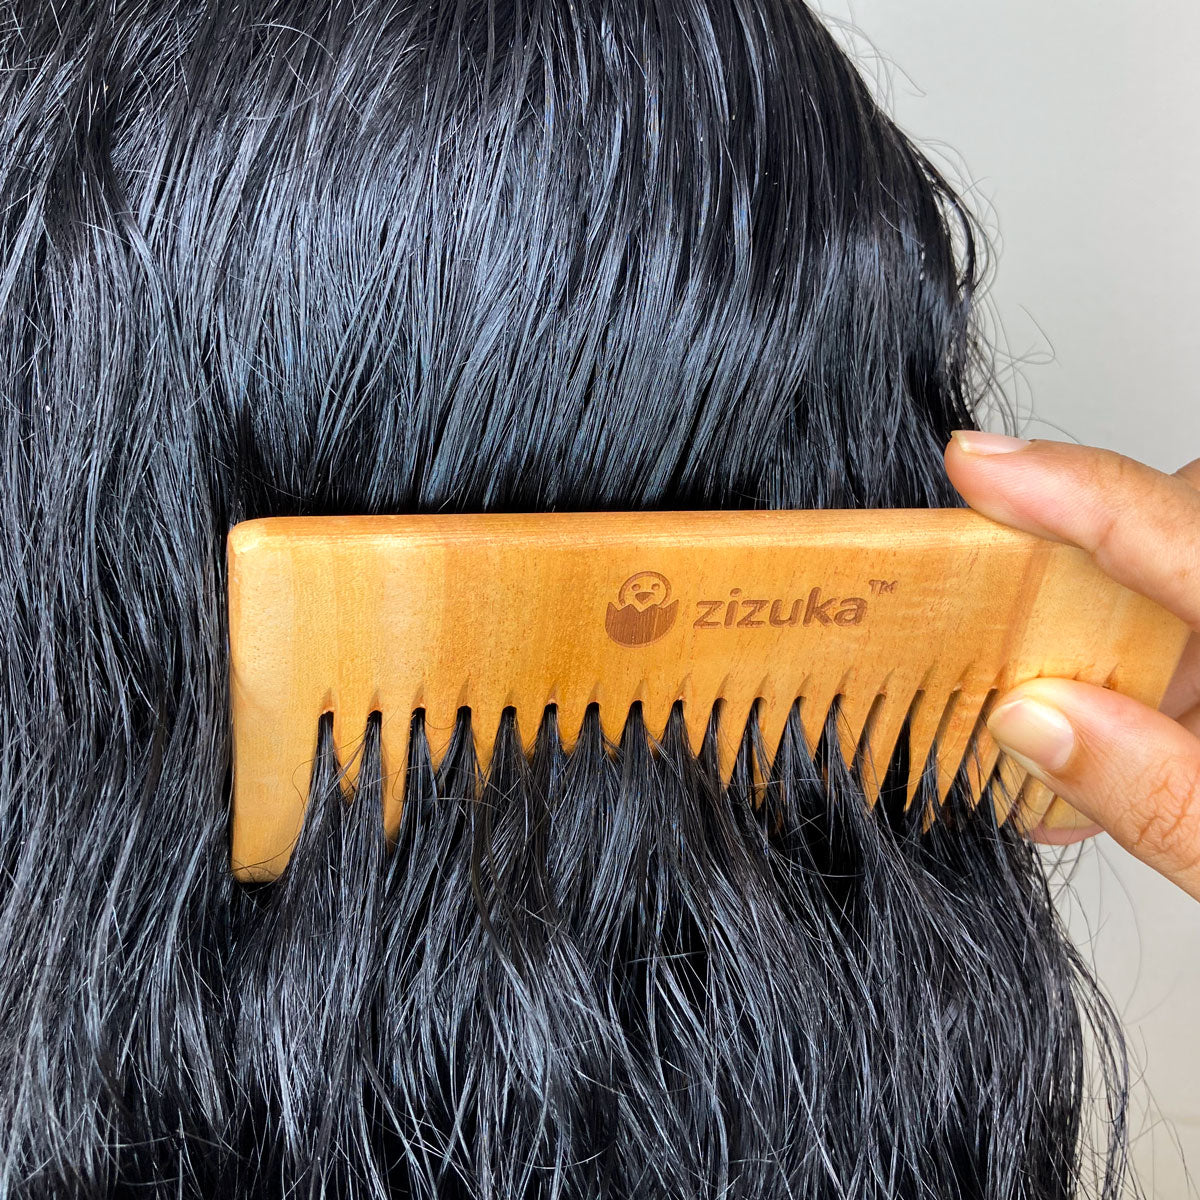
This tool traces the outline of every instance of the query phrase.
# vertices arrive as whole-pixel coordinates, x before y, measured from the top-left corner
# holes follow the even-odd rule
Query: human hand
[[[1200,458],[1170,476],[1113,452],[1051,441],[1027,441],[971,431],[956,431],[944,457],[949,477],[971,507],[993,519],[1049,539],[1079,545],[1115,580],[1153,599],[1185,620],[1194,631],[1159,711],[1099,686],[1059,679],[1038,679],[1014,688],[996,701],[987,724],[998,743],[1094,824],[1074,831],[1034,830],[1036,840],[1063,845],[1105,830],[1129,851],[1200,900],[1200,504]]]

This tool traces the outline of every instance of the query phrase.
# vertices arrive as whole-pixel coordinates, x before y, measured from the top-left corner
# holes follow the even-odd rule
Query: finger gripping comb
[[[460,707],[468,707],[479,760],[486,764],[504,708],[514,707],[524,728],[536,728],[547,705],[553,705],[568,749],[590,704],[598,704],[602,731],[615,742],[635,701],[651,733],[661,733],[677,701],[697,752],[719,701],[719,761],[726,781],[753,707],[767,751],[773,754],[795,701],[808,745],[814,748],[836,697],[841,750],[848,764],[858,760],[870,800],[903,730],[909,739],[910,797],[933,752],[941,799],[966,759],[974,797],[1000,771],[1006,796],[1020,796],[1025,819],[1070,823],[1073,812],[999,754],[982,721],[994,693],[1036,676],[1064,676],[1104,685],[1156,706],[1189,632],[1177,618],[1106,577],[1081,550],[1008,529],[967,510],[829,510],[296,518],[257,519],[234,527],[228,540],[233,772],[232,868],[241,880],[273,879],[285,866],[303,822],[319,718],[332,712],[334,744],[349,776],[371,712],[380,713],[385,825],[391,836],[399,826],[412,715],[420,709],[435,766],[448,745]]]

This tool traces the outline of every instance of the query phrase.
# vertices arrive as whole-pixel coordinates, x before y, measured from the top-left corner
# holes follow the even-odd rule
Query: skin
[[[1200,459],[1169,475],[1110,451],[1050,441],[1025,442],[965,431],[955,434],[944,455],[949,478],[972,508],[1002,523],[1084,548],[1113,579],[1157,601],[1189,624],[1193,633],[1159,711],[1097,686],[1059,679],[1035,680],[997,699],[989,724],[998,741],[1022,758],[1027,766],[1094,824],[1069,832],[1033,831],[1037,840],[1063,844],[1106,831],[1126,849],[1200,901]]]

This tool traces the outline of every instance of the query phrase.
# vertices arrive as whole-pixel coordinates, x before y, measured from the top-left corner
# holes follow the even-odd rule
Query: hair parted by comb
[[[750,727],[731,787],[721,789],[710,745],[693,756],[679,718],[648,732],[635,706],[618,746],[605,745],[594,709],[572,754],[563,753],[553,712],[505,714],[490,767],[475,760],[468,712],[436,773],[417,718],[404,816],[394,846],[382,834],[378,723],[364,732],[357,794],[348,796],[321,720],[307,821],[291,865],[275,884],[241,888],[229,875],[224,539],[232,522],[262,515],[571,509],[938,506],[958,503],[941,470],[941,447],[991,387],[973,320],[977,240],[961,202],[883,113],[817,18],[797,0],[58,0],[9,0],[0,19],[0,455],[0,599],[4,636],[0,745],[0,1197],[768,1198],[1050,1200],[1116,1196],[1126,1184],[1124,1051],[1119,1029],[1058,924],[1035,852],[958,786],[932,824],[886,783],[874,810],[836,749],[836,707],[815,747],[793,719],[772,763]],[[1087,1039],[1099,1046],[1100,1077],[1087,1084]],[[1106,1132],[1094,1146],[1083,1134],[1098,1109]]]

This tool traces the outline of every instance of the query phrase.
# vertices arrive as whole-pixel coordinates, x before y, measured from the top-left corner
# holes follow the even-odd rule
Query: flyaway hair
[[[836,703],[815,746],[794,717],[775,755],[749,726],[732,786],[721,788],[711,744],[694,756],[677,713],[663,730],[630,711],[619,745],[605,745],[594,710],[566,755],[554,711],[505,714],[490,764],[476,761],[468,711],[436,773],[418,711],[399,837],[383,836],[378,722],[364,729],[355,794],[342,781],[327,718],[314,728],[311,802],[292,864],[277,882],[243,887],[231,877],[224,537],[235,521],[270,515],[681,508],[947,507],[958,502],[940,467],[943,444],[991,392],[986,349],[975,332],[979,237],[957,196],[885,115],[816,16],[797,0],[9,0],[0,9],[0,865],[0,1197],[234,1197],[1020,1200],[1113,1197],[1127,1184],[1124,1053],[1119,1028],[1059,926],[1039,859],[1017,831],[957,786],[931,823],[932,779],[906,809],[901,745],[874,809],[836,749]]]

